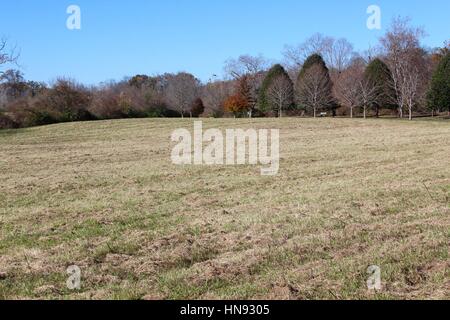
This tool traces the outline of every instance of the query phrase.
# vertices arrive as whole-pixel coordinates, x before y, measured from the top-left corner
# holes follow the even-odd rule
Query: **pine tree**
[[[393,88],[393,81],[391,72],[388,66],[381,60],[377,58],[372,61],[367,67],[365,71],[365,77],[369,82],[376,90],[375,96],[376,96],[375,102],[373,106],[375,109],[376,115],[378,118],[380,109],[384,107],[393,107],[393,101],[395,101],[395,91]]]
[[[268,98],[268,91],[269,89],[276,79],[282,78],[287,80],[289,83],[293,83],[288,74],[285,70],[280,64],[276,64],[269,70],[263,82],[259,92],[259,99],[258,103],[260,111],[266,112],[275,109],[271,104]]]
[[[322,57],[316,53],[307,58],[299,74],[297,84],[297,94],[299,102],[306,107],[313,109],[314,117],[319,109],[324,109],[331,110],[334,117],[336,113],[336,107],[337,105],[332,94],[332,83],[328,69]]]
[[[324,60],[321,55],[317,54],[313,54],[307,58],[304,63],[300,72],[299,77],[300,78],[303,76],[308,69],[315,65],[319,65],[322,68],[327,70],[328,73],[329,71]]]
[[[435,110],[446,110],[450,116],[450,54],[447,54],[440,62],[432,77],[430,89],[427,96],[428,100],[428,105],[430,109]]]

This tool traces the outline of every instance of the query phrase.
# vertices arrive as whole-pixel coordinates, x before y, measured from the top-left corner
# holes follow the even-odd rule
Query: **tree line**
[[[443,112],[450,114],[450,42],[446,42],[442,48],[427,49],[422,46],[421,41],[425,34],[422,29],[411,26],[408,19],[396,18],[377,46],[359,54],[346,39],[338,39],[316,34],[297,46],[286,46],[283,53],[285,60],[282,64],[272,64],[262,56],[245,55],[225,61],[225,78],[204,83],[191,74],[184,72],[151,76],[139,75],[117,82],[110,82],[91,87],[87,87],[70,79],[60,78],[52,85],[26,80],[20,71],[11,69],[0,72],[0,128],[15,128],[63,122],[126,118],[155,117],[278,117],[289,115],[317,117],[321,115],[359,117],[387,115],[412,118],[417,115],[433,115]],[[6,41],[0,41],[0,66],[15,63],[18,57],[13,50],[8,52]]]

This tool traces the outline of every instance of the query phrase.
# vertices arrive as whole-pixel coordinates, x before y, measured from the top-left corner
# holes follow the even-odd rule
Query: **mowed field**
[[[176,166],[171,163],[171,132],[179,127],[193,130],[192,120],[146,119],[63,124],[12,131],[0,131],[0,299],[377,299],[450,299],[450,121],[359,120],[343,119],[286,119],[203,120],[203,128],[280,128],[280,175],[269,177],[260,175],[259,166]],[[383,290],[377,293],[367,291],[367,268],[373,264],[381,267]],[[67,288],[67,267],[77,265],[81,270],[81,290],[73,291]]]

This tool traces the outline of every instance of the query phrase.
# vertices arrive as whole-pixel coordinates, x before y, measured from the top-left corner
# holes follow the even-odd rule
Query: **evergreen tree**
[[[193,103],[191,107],[190,113],[192,117],[198,117],[204,113],[205,109],[202,99],[198,98],[197,98]]]
[[[313,54],[309,56],[305,61],[300,72],[299,77],[300,78],[303,76],[308,69],[315,65],[319,65],[321,68],[326,69],[329,74],[329,71],[324,60],[321,55],[317,54]]]
[[[430,109],[439,111],[446,110],[450,114],[450,54],[447,54],[440,62],[432,77],[430,89],[427,96],[428,100],[428,105]]]
[[[379,116],[379,112],[381,108],[385,107],[392,108],[397,106],[393,106],[393,103],[395,95],[395,91],[393,87],[393,83],[392,74],[388,66],[381,60],[377,58],[372,61],[367,67],[365,71],[365,77],[369,82],[376,90],[375,96],[376,96],[375,102],[373,104],[377,117]]]
[[[259,92],[259,99],[258,103],[260,111],[266,112],[274,109],[270,102],[268,98],[268,91],[276,79],[283,78],[287,80],[291,83],[292,82],[288,74],[285,70],[280,64],[276,64],[269,70],[263,82]]]
[[[318,110],[321,109],[331,110],[334,117],[336,113],[337,104],[334,99],[332,93],[332,87],[333,87],[328,68],[322,57],[318,54],[313,54],[307,58],[299,74],[297,84],[297,94],[299,102],[306,107],[313,109],[315,117]]]

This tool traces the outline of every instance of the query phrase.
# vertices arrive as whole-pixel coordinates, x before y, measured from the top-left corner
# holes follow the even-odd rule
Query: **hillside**
[[[379,265],[382,273],[383,289],[376,297],[383,298],[450,298],[450,165],[449,122],[381,120],[318,119],[204,120],[204,128],[280,128],[280,174],[273,177],[261,176],[257,166],[174,166],[170,160],[172,130],[179,128],[193,129],[191,120],[152,119],[73,123],[0,132],[0,298],[150,299],[201,298],[324,299],[373,298],[366,285],[368,265]],[[67,268],[75,264],[81,269],[81,290],[73,291],[66,288]]]

